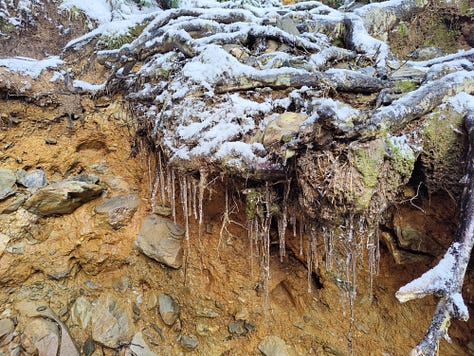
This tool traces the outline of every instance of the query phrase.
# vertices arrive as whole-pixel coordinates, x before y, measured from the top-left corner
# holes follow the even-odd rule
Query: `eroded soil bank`
[[[5,327],[2,331],[2,351],[6,354],[32,354],[49,349],[40,342],[45,337],[54,339],[56,323],[45,324],[52,319],[33,315],[21,302],[30,301],[40,311],[48,305],[59,320],[65,324],[74,343],[83,354],[106,355],[135,353],[143,356],[146,349],[133,346],[141,343],[157,354],[236,355],[259,355],[258,346],[266,336],[277,336],[285,342],[288,353],[298,355],[317,354],[342,355],[347,353],[350,316],[349,305],[337,276],[324,268],[326,262],[322,237],[318,239],[318,266],[309,282],[305,264],[307,247],[303,245],[303,255],[299,254],[299,237],[293,238],[291,223],[287,231],[287,254],[280,263],[277,243],[271,246],[269,297],[266,305],[257,255],[251,258],[246,228],[245,205],[234,195],[229,204],[229,224],[224,226],[226,181],[214,180],[205,196],[203,231],[199,233],[198,222],[191,213],[189,242],[183,241],[186,262],[179,270],[167,267],[141,254],[135,245],[141,224],[152,211],[152,195],[160,205],[160,190],[153,194],[154,168],[145,149],[133,155],[134,121],[119,97],[97,102],[84,97],[81,103],[87,109],[80,120],[72,121],[67,116],[56,118],[43,108],[18,100],[2,100],[2,167],[12,171],[42,169],[49,183],[73,177],[96,177],[104,190],[101,196],[82,205],[72,213],[27,220],[27,210],[21,205],[16,210],[10,207],[27,189],[18,184],[16,194],[2,201],[1,229],[18,238],[5,241],[0,261],[0,311]],[[415,263],[396,265],[386,242],[381,244],[380,270],[374,281],[372,302],[369,298],[369,282],[366,257],[361,256],[357,272],[358,293],[354,305],[354,322],[350,334],[354,355],[405,355],[422,336],[437,302],[434,298],[426,298],[413,303],[399,304],[394,295],[398,288],[428,269],[436,260],[428,252],[409,257]],[[430,200],[411,199],[393,209],[393,222],[388,218],[381,232],[392,238],[400,226],[413,233],[432,237],[440,256],[447,246],[456,227],[455,212],[456,203],[449,198],[433,196]],[[108,199],[127,194],[137,194],[138,206],[132,217],[117,228],[105,223],[94,208]],[[474,325],[472,319],[468,323],[454,321],[449,331],[454,343],[441,342],[440,355],[472,354],[472,332]],[[170,326],[165,323],[158,306],[161,294],[169,295],[178,305],[177,319]],[[474,280],[471,268],[467,274],[463,294],[472,315]],[[178,184],[176,190],[177,223],[184,224]],[[278,241],[276,230],[271,232],[272,241]],[[415,249],[408,246],[401,253]],[[10,326],[5,320],[15,321]]]

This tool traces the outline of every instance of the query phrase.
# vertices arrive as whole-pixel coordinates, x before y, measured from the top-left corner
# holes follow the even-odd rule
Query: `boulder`
[[[100,185],[79,181],[60,181],[38,189],[25,203],[25,208],[32,213],[42,216],[58,215],[71,213],[81,205],[98,197],[102,193],[103,189]]]
[[[137,194],[127,194],[108,199],[96,206],[94,210],[96,214],[95,218],[97,226],[110,226],[115,229],[118,229],[126,225],[132,218],[138,207],[139,199]]]
[[[102,294],[97,301],[95,307],[91,320],[92,330],[92,336],[93,340],[109,348],[117,348],[125,344],[129,344],[134,334],[134,330],[133,323],[130,311],[130,307],[124,299],[117,298],[111,294]]]
[[[170,267],[178,269],[182,266],[183,260],[183,255],[182,238],[185,232],[183,228],[169,220],[153,215],[151,215],[146,218],[142,224],[138,237],[136,241],[136,245],[140,252],[153,259]]]
[[[14,173],[10,170],[2,168],[0,168],[0,200],[4,199],[13,194],[16,192],[16,177]]]

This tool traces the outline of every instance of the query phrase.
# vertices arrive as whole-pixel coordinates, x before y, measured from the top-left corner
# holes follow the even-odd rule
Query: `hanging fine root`
[[[468,310],[462,298],[462,287],[471,252],[474,242],[474,112],[469,111],[465,119],[465,126],[468,133],[469,141],[467,172],[468,185],[464,188],[461,210],[461,225],[457,236],[442,259],[437,265],[417,279],[402,287],[396,294],[398,301],[404,302],[431,294],[441,297],[429,327],[424,337],[412,351],[412,355],[437,355],[439,340],[442,336],[449,341],[448,330],[451,317],[466,321],[469,317]]]

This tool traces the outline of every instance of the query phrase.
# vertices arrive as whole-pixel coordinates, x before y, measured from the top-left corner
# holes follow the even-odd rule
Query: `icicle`
[[[166,205],[165,191],[164,186],[165,188],[165,181],[163,163],[163,159],[162,154],[160,149],[158,152],[158,168],[157,166],[159,173],[159,181],[161,193],[161,203],[162,205]]]
[[[228,188],[226,184],[225,187],[225,208],[224,213],[222,219],[222,223],[220,231],[220,235],[218,244],[217,248],[218,256],[219,254],[220,246],[224,237],[224,231],[227,231],[227,227],[230,222],[229,211],[229,197]]]
[[[307,279],[308,293],[311,293],[312,291],[312,273],[313,269],[312,256],[313,258],[311,244],[311,239],[308,239],[307,250],[307,275]]]
[[[304,225],[303,219],[304,218],[300,217],[299,222],[299,252],[300,256],[303,256],[303,243]]]
[[[181,175],[179,178],[180,189],[181,199],[181,203],[183,211],[183,215],[185,220],[185,238],[187,243],[189,243],[189,216],[188,195],[188,180],[186,176],[187,175]]]
[[[367,237],[367,251],[368,257],[369,279],[369,299],[372,303],[373,295],[373,281],[374,277],[378,274],[379,270],[379,263],[380,253],[379,246],[378,229],[376,229],[369,233]]]
[[[160,180],[156,177],[159,177],[159,173],[158,175],[156,171],[155,173],[151,192],[151,198],[150,196],[151,202],[151,209],[153,213],[155,211],[156,203],[156,198],[158,190],[161,184]]]
[[[290,192],[291,182],[291,177],[285,184],[282,205],[281,212],[281,216],[278,220],[277,224],[278,228],[279,241],[280,257],[280,261],[283,262],[283,258],[286,254],[286,240],[285,242],[287,224],[288,206],[288,200]]]
[[[333,230],[328,230],[327,227],[323,226],[322,229],[323,237],[325,252],[325,264],[326,270],[331,271],[333,266],[334,244],[334,234]]]
[[[310,233],[311,251],[313,264],[315,271],[318,267],[317,244],[317,237],[315,228],[312,228]]]
[[[252,279],[253,275],[253,245],[254,235],[253,237],[254,231],[254,219],[248,219],[247,222],[247,228],[249,244],[249,251],[250,259],[249,263],[250,267],[250,276]]]
[[[198,220],[197,206],[198,204],[197,195],[198,187],[198,183],[197,179],[192,178],[192,202],[194,219],[197,220]]]
[[[152,177],[151,159],[151,155],[148,155],[147,158],[147,162],[148,178],[149,190],[150,194],[150,198],[152,199],[151,204],[152,208],[154,207],[154,203],[152,197],[153,195],[153,183],[154,179]]]
[[[269,296],[269,281],[271,277],[270,274],[270,237],[271,215],[267,214],[264,225],[262,233],[263,241],[263,270],[262,268],[263,276],[264,300],[265,321],[268,319]]]
[[[172,190],[171,186],[172,182],[171,175],[171,168],[168,166],[166,169],[166,192],[168,201],[169,201],[171,205],[174,199],[172,199]]]
[[[200,171],[199,188],[198,200],[199,210],[199,224],[200,230],[201,232],[201,227],[203,223],[203,207],[204,195],[207,182],[207,174],[208,173],[203,170]]]
[[[175,180],[176,180],[175,170],[173,168],[171,171],[171,202],[172,216],[175,224],[176,222],[176,200],[175,202],[176,196],[176,184]]]
[[[297,238],[297,231],[296,220],[296,216],[293,210],[294,209],[291,209],[290,216],[290,224],[292,225],[293,237]]]
[[[262,270],[263,276],[264,298],[264,306],[265,320],[269,319],[267,313],[269,305],[269,291],[270,269],[270,231],[272,218],[271,209],[271,196],[268,182],[266,182],[265,187],[265,215],[263,224],[262,228],[263,248],[263,266]]]

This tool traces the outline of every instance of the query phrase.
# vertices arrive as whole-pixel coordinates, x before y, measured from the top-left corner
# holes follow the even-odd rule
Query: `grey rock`
[[[258,348],[262,353],[263,355],[268,356],[290,356],[286,343],[282,339],[277,336],[267,336],[262,340],[258,346]]]
[[[10,170],[2,168],[0,168],[0,200],[2,200],[15,193],[17,189],[16,186],[16,177],[14,173]]]
[[[6,248],[10,240],[10,238],[9,236],[2,233],[0,233],[0,256],[2,255]]]
[[[279,115],[274,119],[270,121],[265,130],[264,135],[263,143],[266,148],[276,143],[283,141],[289,140],[298,133],[301,125],[308,117],[304,114],[292,112],[287,112]]]
[[[213,310],[211,309],[206,308],[202,309],[196,309],[196,316],[200,317],[211,318],[215,318],[219,316],[219,314]]]
[[[181,339],[181,345],[185,350],[190,351],[191,351],[197,348],[198,344],[198,339],[193,335],[188,335],[190,336],[184,335]]]
[[[68,181],[85,182],[83,183],[97,184],[99,181],[99,177],[93,174],[80,174],[82,175],[72,176],[71,176],[64,180]]]
[[[299,36],[300,34],[299,30],[297,28],[295,23],[291,18],[287,16],[284,16],[276,20],[276,26],[282,30],[290,34],[295,36]]]
[[[16,179],[17,183],[22,185],[27,188],[31,188],[42,187],[47,185],[47,181],[46,174],[42,169],[34,169],[33,171],[27,172],[23,170],[18,170],[16,173]]]
[[[23,336],[27,337],[30,335],[29,340],[33,342],[29,346],[34,347],[38,350],[39,355],[50,356],[48,355],[71,356],[79,356],[79,352],[76,347],[72,339],[66,326],[50,308],[43,303],[27,301],[23,301],[16,304],[15,307],[19,313],[22,323],[30,327],[31,333],[29,334],[25,332]],[[54,345],[56,338],[62,342],[57,348],[55,353],[49,344]],[[38,326],[34,328],[33,321],[38,321]],[[42,335],[38,332],[42,329]]]
[[[169,220],[153,215],[149,215],[143,222],[137,239],[135,243],[140,252],[153,259],[168,266],[176,269],[181,267],[183,262],[183,255],[182,238],[185,232],[183,228]]]
[[[120,347],[122,345],[129,344],[134,334],[134,329],[129,306],[123,299],[116,298],[110,294],[102,294],[97,301],[95,307],[91,320],[92,330],[92,338],[97,342],[107,347],[114,348]]]
[[[24,329],[21,342],[27,354],[31,355],[36,354],[39,356],[57,355],[60,342],[60,334],[58,326],[53,322],[49,320],[41,318],[37,318],[29,321]]]
[[[132,218],[138,207],[139,199],[137,194],[127,194],[108,199],[96,206],[94,210],[96,214],[95,219],[98,226],[108,225],[115,229],[118,229],[126,225]]]
[[[254,326],[250,323],[247,322],[243,320],[238,320],[231,322],[228,327],[228,329],[229,333],[237,335],[245,335],[254,330]]]
[[[32,213],[42,216],[46,216],[72,213],[76,209],[81,205],[96,198],[102,193],[103,189],[101,186],[94,184],[78,181],[60,181],[38,189],[25,203],[25,208]]]
[[[25,249],[26,243],[23,241],[20,242],[15,244],[8,247],[6,250],[8,253],[13,254],[23,255],[25,251]]]
[[[427,47],[418,48],[410,54],[411,58],[421,61],[429,60],[435,58],[445,55],[445,53],[439,48],[431,46],[427,46]]]
[[[426,76],[425,72],[422,71],[418,69],[407,66],[402,66],[397,69],[392,73],[390,77],[392,81],[398,81],[409,80],[417,83],[421,83],[425,78]]]
[[[84,296],[79,296],[74,303],[71,309],[70,316],[71,323],[80,327],[85,330],[91,322],[93,313],[93,308],[91,304]]]
[[[169,326],[173,325],[176,321],[178,319],[180,310],[179,306],[172,297],[166,294],[160,294],[158,300],[159,308],[159,312],[164,323]]]
[[[131,342],[130,346],[130,350],[137,356],[155,356],[156,354],[152,351],[151,351],[149,347],[146,343],[141,332],[135,334]]]
[[[94,353],[95,349],[95,345],[93,340],[92,338],[88,338],[84,343],[82,349],[82,353],[86,356],[90,356]]]
[[[212,326],[205,324],[200,324],[200,323],[196,325],[196,333],[202,336],[208,336],[213,334],[218,331],[219,327],[217,326]]]
[[[17,194],[17,195],[11,198],[11,202],[10,202],[1,210],[1,214],[9,214],[14,212],[17,211],[26,200],[27,199],[27,195],[23,194]]]
[[[15,326],[12,320],[8,318],[4,319],[1,319],[0,322],[0,340],[10,333],[14,331]]]
[[[411,253],[411,252],[400,249],[397,243],[394,238],[389,232],[383,231],[381,233],[381,237],[385,244],[388,248],[396,264],[405,264],[420,263],[425,262],[430,259],[428,256],[420,254]]]

